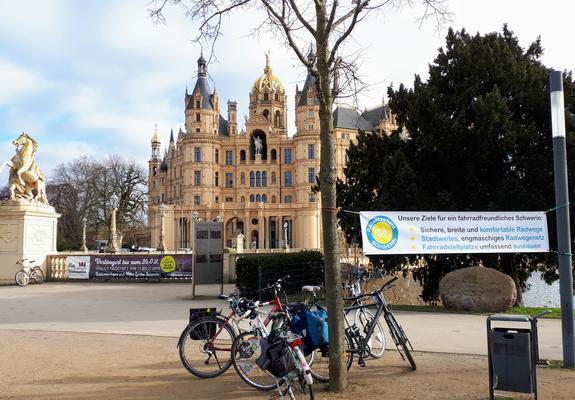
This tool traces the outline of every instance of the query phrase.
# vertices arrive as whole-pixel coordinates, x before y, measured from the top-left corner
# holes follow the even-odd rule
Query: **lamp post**
[[[86,245],[86,228],[87,220],[85,216],[82,219],[82,245],[80,249],[82,251],[85,253],[89,250],[88,249]]]
[[[195,299],[196,274],[196,255],[195,246],[196,230],[195,226],[198,215],[197,211],[193,210],[191,214],[191,223],[192,245],[192,300]]]
[[[563,72],[553,70],[550,74],[550,91],[553,146],[554,172],[556,207],[557,235],[557,252],[559,268],[560,298],[562,317],[562,336],[564,368],[575,368],[575,325],[573,317],[574,304],[573,299],[573,282],[569,200],[565,120],[565,112],[563,82]]]
[[[288,237],[288,227],[289,225],[287,220],[285,220],[283,225],[284,229],[284,235],[285,247],[286,251],[289,250]]]
[[[166,205],[162,202],[159,207],[160,223],[160,234],[158,248],[157,246],[158,251],[163,252],[166,250],[165,239],[165,224],[164,219],[166,211]]]

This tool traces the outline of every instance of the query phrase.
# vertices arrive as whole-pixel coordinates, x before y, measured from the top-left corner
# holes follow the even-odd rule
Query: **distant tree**
[[[124,228],[146,226],[147,175],[144,169],[134,161],[125,160],[120,156],[115,155],[103,160],[84,157],[57,165],[53,172],[47,188],[50,202],[62,216],[59,221],[59,227],[62,243],[71,246],[79,247],[79,233],[81,229],[81,219],[85,216],[90,230],[94,231],[101,227],[107,228],[109,224],[111,206],[110,200],[114,192],[119,198],[119,202],[117,214],[117,227],[120,234]]]
[[[406,89],[402,83],[397,90],[389,89],[390,107],[397,117],[399,130],[388,137],[371,134],[362,135],[348,151],[350,161],[346,170],[347,182],[339,182],[339,203],[345,209],[497,211],[528,210],[545,210],[554,206],[553,167],[548,78],[549,70],[540,61],[542,50],[539,38],[524,50],[512,32],[504,25],[502,33],[469,35],[465,30],[455,32],[449,29],[445,45],[429,68],[429,79],[425,83],[416,75],[413,89]],[[453,269],[482,262],[509,274],[521,288],[530,273],[538,268],[545,272],[546,280],[556,278],[556,259],[543,254],[513,254],[485,255],[440,255],[426,258],[427,266],[418,274],[424,284],[424,299],[433,301],[437,296],[437,285],[443,275]],[[567,115],[567,131],[569,158],[575,160],[574,124],[575,106],[571,73],[564,80]],[[340,221],[349,239],[358,236],[358,220],[340,213]],[[405,129],[409,132],[409,140],[399,140],[399,132]],[[392,269],[400,263],[378,258]],[[554,236],[554,218],[550,218],[550,235]],[[572,161],[569,176],[574,177],[575,165]],[[571,196],[575,195],[575,186],[570,185]]]

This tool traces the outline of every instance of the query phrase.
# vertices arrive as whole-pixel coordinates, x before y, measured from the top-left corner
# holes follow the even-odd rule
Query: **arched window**
[[[252,170],[252,172],[250,172],[250,187],[254,187],[255,185],[255,174]]]
[[[252,195],[254,194],[250,195],[250,202],[252,202],[253,203],[255,199],[254,195]]]
[[[267,196],[268,195],[264,194],[262,196],[262,201],[263,203],[267,203]]]
[[[275,93],[275,101],[279,101],[279,94],[277,93]]]
[[[262,185],[263,187],[267,187],[267,172],[263,171],[265,172],[262,172]]]
[[[269,110],[265,109],[263,112],[263,114],[267,121],[268,119],[269,121]]]
[[[241,184],[244,185],[245,183],[245,174],[243,171],[241,174]]]
[[[245,150],[241,150],[240,153],[240,163],[245,163],[246,159],[246,154]]]
[[[276,196],[274,195],[272,195],[271,200],[272,203],[276,203]]]
[[[261,202],[262,198],[261,200],[261,195],[259,194],[257,195],[256,196],[256,202]]]
[[[268,101],[269,99],[269,95],[266,91],[263,95],[263,97],[264,101]]]
[[[277,159],[277,153],[276,149],[272,149],[271,152],[271,158],[272,162],[275,162]]]
[[[243,196],[241,196],[241,203],[245,203],[245,197]]]
[[[281,114],[279,110],[277,110],[274,117],[274,126],[276,127],[280,127],[281,125]]]
[[[274,184],[276,183],[276,176],[275,172],[272,172],[271,175],[271,183]]]
[[[256,173],[256,187],[260,187],[261,185],[261,173],[262,172],[258,171]]]

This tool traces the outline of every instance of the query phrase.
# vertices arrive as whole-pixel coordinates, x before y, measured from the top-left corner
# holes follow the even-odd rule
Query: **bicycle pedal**
[[[364,360],[358,360],[358,365],[363,368],[364,366],[365,368],[366,364]]]

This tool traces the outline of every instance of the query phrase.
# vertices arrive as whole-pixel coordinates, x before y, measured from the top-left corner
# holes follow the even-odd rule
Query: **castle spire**
[[[199,59],[197,60],[198,68],[198,78],[205,78],[207,75],[207,68],[206,61],[203,56],[203,50],[202,52]]]
[[[170,139],[170,143],[174,143],[173,129],[171,129]]]

